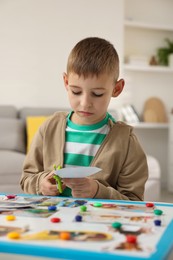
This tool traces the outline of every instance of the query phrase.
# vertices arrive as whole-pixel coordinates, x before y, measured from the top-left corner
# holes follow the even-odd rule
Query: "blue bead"
[[[154,220],[154,224],[157,226],[161,226],[161,220]]]
[[[81,215],[77,215],[76,214],[75,219],[77,222],[81,222],[82,220],[82,216]]]
[[[55,211],[57,209],[56,206],[50,206],[49,205],[48,210],[53,211]]]

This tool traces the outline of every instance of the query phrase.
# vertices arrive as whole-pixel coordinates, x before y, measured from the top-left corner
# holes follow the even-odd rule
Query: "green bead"
[[[80,206],[80,210],[84,212],[88,209],[87,208],[85,205],[81,205],[83,206]]]
[[[116,229],[120,229],[122,225],[120,222],[114,222],[113,224],[112,222],[112,227]]]
[[[97,202],[92,205],[95,207],[102,207],[102,203]]]
[[[154,212],[154,214],[159,216],[162,215],[163,211],[159,209],[155,209]]]

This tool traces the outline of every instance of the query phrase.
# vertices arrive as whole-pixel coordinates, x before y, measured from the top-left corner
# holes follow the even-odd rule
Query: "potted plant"
[[[165,40],[167,44],[167,46],[165,47],[158,48],[157,53],[158,64],[161,65],[168,66],[169,64],[169,55],[172,54],[173,54],[173,41],[169,40],[171,39],[166,38]]]

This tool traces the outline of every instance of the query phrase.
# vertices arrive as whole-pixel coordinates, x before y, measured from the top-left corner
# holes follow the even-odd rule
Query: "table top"
[[[72,259],[86,259],[90,258],[101,259],[115,259],[115,255],[120,259],[167,259],[172,252],[173,246],[173,239],[172,235],[173,225],[173,204],[168,203],[148,202],[119,201],[113,200],[79,199],[60,197],[38,196],[24,195],[20,194],[11,198],[6,194],[1,194],[0,199],[0,253],[7,254],[11,254],[49,258]]]

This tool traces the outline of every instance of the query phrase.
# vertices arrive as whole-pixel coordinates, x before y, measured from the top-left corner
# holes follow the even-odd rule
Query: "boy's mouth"
[[[94,114],[89,112],[83,111],[79,111],[79,115],[80,114],[83,116],[90,116]]]

